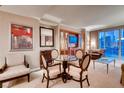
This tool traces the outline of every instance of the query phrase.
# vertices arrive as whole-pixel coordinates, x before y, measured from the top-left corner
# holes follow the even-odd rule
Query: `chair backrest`
[[[53,49],[51,52],[51,55],[52,59],[56,59],[59,55],[59,53],[57,49]]]
[[[24,59],[25,61],[24,54],[8,54],[6,57],[6,62],[7,66],[13,66],[20,65],[24,65]]]
[[[81,67],[83,70],[87,70],[87,68],[88,68],[90,63],[90,59],[91,59],[89,54],[86,54],[82,60]]]
[[[79,59],[82,59],[83,55],[83,51],[80,49],[79,48],[76,52],[75,56]]]
[[[47,63],[43,55],[41,55],[42,63],[44,68],[47,68]]]

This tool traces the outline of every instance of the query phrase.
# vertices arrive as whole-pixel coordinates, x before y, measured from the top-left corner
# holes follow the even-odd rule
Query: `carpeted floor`
[[[112,62],[109,66],[109,72],[107,75],[106,70],[106,66],[105,64],[97,63],[96,62],[96,67],[94,71],[93,66],[92,62],[91,62],[88,72],[90,84],[90,87],[88,87],[87,83],[85,80],[83,83],[84,88],[123,88],[123,87],[120,83],[120,79],[121,73],[120,64],[118,63],[116,63],[116,66],[115,69]],[[27,78],[26,77],[11,81],[4,83],[3,86],[5,88],[9,87],[14,88],[45,88],[46,86],[46,79],[43,83],[41,82],[42,76],[42,71],[43,70],[31,73],[31,81],[29,82],[27,82]],[[80,88],[80,83],[76,82],[72,80],[68,80],[67,83],[63,83],[61,78],[57,79],[53,81],[50,81],[50,86],[48,87],[53,88]],[[76,73],[76,71],[73,69],[70,69],[75,71],[72,72]]]

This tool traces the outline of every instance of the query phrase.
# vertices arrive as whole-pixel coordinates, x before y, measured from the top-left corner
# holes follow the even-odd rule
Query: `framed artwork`
[[[44,27],[40,27],[40,47],[53,47],[54,45],[54,29]]]
[[[16,24],[11,24],[11,50],[32,50],[33,48],[33,44],[32,33],[33,35],[32,31],[32,27],[25,26]]]

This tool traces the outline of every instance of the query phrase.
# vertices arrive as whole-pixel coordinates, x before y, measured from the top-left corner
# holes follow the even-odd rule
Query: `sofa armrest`
[[[29,67],[29,65],[27,61],[26,60],[26,55],[24,55],[24,64],[28,69]]]
[[[29,68],[29,64],[25,61],[24,60],[24,65],[28,68]]]
[[[6,64],[2,64],[1,66],[0,64],[0,74],[2,74],[5,70],[7,66]]]

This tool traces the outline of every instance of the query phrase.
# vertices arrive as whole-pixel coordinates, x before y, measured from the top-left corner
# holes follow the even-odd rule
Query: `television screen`
[[[77,44],[78,43],[78,39],[77,36],[71,35],[69,35],[69,43]]]

